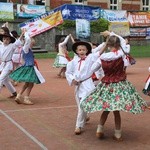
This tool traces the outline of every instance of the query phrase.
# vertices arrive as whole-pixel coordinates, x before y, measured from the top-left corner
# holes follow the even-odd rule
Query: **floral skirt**
[[[23,82],[29,82],[39,84],[41,83],[35,71],[34,66],[22,66],[18,68],[10,74],[10,78],[14,80],[14,81]]]
[[[53,67],[59,68],[62,67],[66,67],[67,63],[69,62],[65,57],[57,55],[54,61]]]
[[[97,86],[96,88],[91,94],[81,101],[81,106],[85,112],[91,113],[94,112],[103,110],[104,111],[121,111],[130,112],[134,114],[136,114],[144,112],[147,105],[146,103],[140,96],[133,85],[130,82],[126,81],[121,81],[117,83],[112,83],[108,84],[100,82]]]

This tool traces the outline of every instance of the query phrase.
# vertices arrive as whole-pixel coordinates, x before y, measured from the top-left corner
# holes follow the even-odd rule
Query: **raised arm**
[[[2,27],[7,27],[8,29],[8,22],[7,22],[3,24]]]
[[[123,49],[127,54],[128,50],[128,47],[126,47],[127,43],[126,45],[126,40],[122,37],[121,36],[114,33],[115,32],[110,32],[110,36],[114,35],[117,36],[120,40],[120,44]]]
[[[25,28],[24,31],[23,29],[19,38],[20,41],[22,41],[24,36],[26,32]]]
[[[14,50],[18,47],[23,45],[23,42],[22,42],[24,34],[25,34],[25,30],[24,32],[23,30],[20,36],[15,42],[14,44],[13,42],[13,50]]]
[[[72,43],[75,43],[75,41],[72,35],[70,33],[70,36]]]
[[[31,43],[31,38],[30,38],[28,33],[26,31],[25,34],[25,42],[23,47],[23,51],[26,53],[30,52],[29,51],[29,50]]]
[[[71,35],[70,33],[68,36],[66,36],[65,40],[63,42],[59,43],[59,47],[60,46],[66,45]]]
[[[103,43],[99,44],[96,48],[92,49],[92,53],[95,53],[101,50],[102,46],[103,47],[105,43],[104,41]]]

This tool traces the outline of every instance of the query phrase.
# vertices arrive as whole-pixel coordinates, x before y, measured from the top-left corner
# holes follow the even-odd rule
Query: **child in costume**
[[[80,39],[76,38],[74,39],[72,35],[71,36],[71,40],[73,44],[76,42],[82,41]],[[73,57],[74,59],[77,55],[75,52]]]
[[[41,74],[38,70],[34,63],[34,56],[32,50],[33,45],[35,44],[35,40],[34,39],[29,37],[28,33],[26,31],[25,36],[25,42],[23,47],[22,48],[22,57],[24,61],[24,65],[23,63],[22,66],[18,68],[10,74],[10,78],[14,80],[14,81],[23,82],[25,83],[17,95],[15,99],[15,101],[19,104],[31,105],[35,104],[30,100],[30,94],[34,86],[34,83],[39,84],[44,83],[45,81],[45,80]],[[24,93],[25,92],[24,98],[22,102],[22,96]]]
[[[6,86],[12,94],[10,98],[14,97],[17,94],[15,89],[13,87],[9,79],[9,75],[13,69],[13,67],[12,56],[15,50],[18,46],[22,45],[22,42],[21,41],[23,37],[24,34],[23,31],[19,39],[17,40],[12,36],[10,35],[9,30],[9,29],[5,27],[6,29],[5,31],[4,29],[4,34],[0,34],[0,39],[2,42],[1,46],[0,47],[1,60],[0,71],[1,72],[0,77],[0,90],[2,89],[3,85],[7,85]]]
[[[104,76],[96,87],[95,90],[90,93],[85,99],[81,101],[81,108],[86,112],[90,113],[98,111],[103,111],[101,116],[100,118],[100,122],[97,128],[96,135],[100,139],[104,137],[104,126],[108,116],[110,112],[113,112],[115,120],[115,130],[114,134],[113,139],[118,141],[122,141],[121,126],[121,120],[120,111],[130,112],[134,114],[138,114],[144,112],[147,107],[146,103],[140,96],[133,85],[128,81],[126,79],[125,64],[124,60],[125,58],[124,54],[125,55],[121,49],[121,47],[127,46],[124,40],[124,39],[108,31],[106,31],[101,34],[109,34],[110,36],[106,42],[104,48],[103,46],[103,51],[110,50],[110,52],[103,53],[98,60],[94,63],[92,67],[88,68],[91,69],[93,73],[94,72],[101,67],[103,68],[104,72]]]
[[[22,46],[19,46],[19,48],[18,46],[14,52],[12,59],[13,63],[13,69],[16,70],[20,65],[21,67],[21,63],[22,57],[21,50]],[[16,38],[14,39],[18,39],[19,37],[18,33],[16,32],[18,31],[13,30],[12,32],[11,30],[11,34],[14,35],[12,36]],[[14,86],[17,86],[18,82],[13,82]]]
[[[58,45],[58,51],[59,51],[56,57],[54,62],[53,67],[60,68],[61,68],[61,69],[57,75],[59,77],[63,77],[64,79],[65,75],[66,67],[67,63],[71,60],[70,59],[68,55],[67,46],[66,46],[70,37],[71,37],[71,33],[70,35],[66,36],[65,40],[64,38],[61,39]]]
[[[144,89],[143,88],[143,93],[146,95],[150,96],[150,73],[149,76],[147,78]],[[149,73],[150,71],[150,66],[148,69]],[[149,106],[149,108],[150,108],[150,107]]]
[[[75,97],[78,109],[78,112],[76,121],[75,134],[77,135],[81,134],[82,130],[84,127],[85,123],[87,120],[87,113],[83,111],[84,110],[80,108],[80,101],[87,96],[87,94],[93,90],[94,90],[95,86],[91,77],[92,76],[86,76],[86,75],[89,70],[85,67],[90,66],[88,67],[92,66],[93,62],[98,58],[101,53],[99,52],[91,54],[91,49],[92,49],[90,44],[86,42],[80,41],[79,42],[75,42],[72,47],[73,50],[76,55],[67,65],[66,74],[66,78],[70,86],[75,86]],[[79,75],[81,71],[83,71],[82,75],[79,76]],[[89,121],[89,118],[88,119]]]
[[[12,84],[10,80],[5,80],[3,83],[4,86],[9,90],[11,94],[8,98],[12,98],[16,97],[17,93],[15,88]],[[9,35],[9,30],[7,26],[8,26],[8,23],[5,23],[0,29],[0,34],[3,34],[8,33]],[[4,42],[0,41],[0,46],[4,44],[2,43]],[[1,56],[1,47],[0,49],[0,58]],[[0,59],[1,61],[1,57]]]

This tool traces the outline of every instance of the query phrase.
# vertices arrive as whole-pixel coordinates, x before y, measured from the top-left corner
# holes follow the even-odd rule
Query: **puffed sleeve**
[[[99,57],[96,62],[94,62],[91,68],[91,72],[93,72],[93,73],[97,71],[101,68],[101,61]]]
[[[104,46],[105,42],[102,43],[98,46],[96,48],[92,49],[92,53],[95,53],[101,50],[102,47]]]
[[[129,54],[130,52],[130,45],[128,44],[126,44],[125,48],[124,46],[124,51]]]
[[[62,42],[58,44],[61,46],[66,45],[68,41],[70,36],[68,36],[70,35],[66,36],[65,40]]]
[[[22,48],[25,53],[28,53],[29,51],[30,46],[31,42],[31,40],[27,32],[25,34],[25,42],[23,48]]]

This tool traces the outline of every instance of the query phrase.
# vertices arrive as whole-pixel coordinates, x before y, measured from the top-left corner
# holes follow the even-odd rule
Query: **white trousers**
[[[11,93],[17,92],[16,91],[16,90],[10,81],[9,76],[9,75],[11,71],[9,70],[2,70],[1,74],[0,75],[0,92],[4,84],[6,87],[10,92]]]
[[[83,128],[84,127],[87,115],[87,113],[82,110],[80,106],[80,98],[76,95],[78,94],[75,94],[76,104],[77,102],[78,111],[76,123],[76,127],[79,128],[79,127]]]

